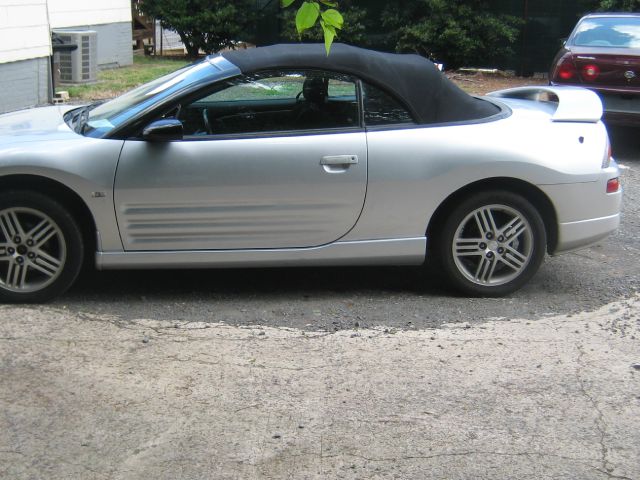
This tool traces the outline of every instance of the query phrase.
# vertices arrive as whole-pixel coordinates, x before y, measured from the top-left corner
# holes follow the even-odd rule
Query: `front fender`
[[[113,185],[117,163],[124,142],[120,140],[107,140],[78,137],[70,140],[42,141],[6,145],[0,152],[0,178],[10,178],[17,175],[38,177],[54,181],[67,187],[81,197],[93,216],[100,236],[102,248],[108,251],[122,251],[122,246],[114,213],[113,192]]]

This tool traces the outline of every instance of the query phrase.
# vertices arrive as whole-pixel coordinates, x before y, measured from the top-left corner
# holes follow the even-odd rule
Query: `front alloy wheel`
[[[445,223],[440,249],[446,274],[455,286],[467,293],[486,296],[498,296],[507,294],[521,287],[538,269],[544,257],[546,241],[544,224],[537,210],[525,199],[509,192],[487,192],[471,196],[456,209]]]
[[[35,192],[19,191],[0,194],[0,300],[11,302],[37,302],[47,300],[67,289],[76,278],[82,262],[83,251],[81,234],[74,220],[65,209],[53,200]]]

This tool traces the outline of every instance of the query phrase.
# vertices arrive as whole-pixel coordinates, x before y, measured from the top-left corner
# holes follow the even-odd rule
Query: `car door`
[[[179,141],[156,142],[133,139],[125,141],[116,173],[114,187],[115,209],[124,249],[128,251],[157,251],[288,248],[317,246],[333,242],[346,234],[355,224],[363,208],[367,184],[367,153],[366,136],[360,122],[356,82],[351,78],[325,72],[296,72],[271,73],[227,82],[180,106],[177,117],[184,125],[184,139]],[[315,104],[311,98],[319,92],[306,92],[311,84],[322,85],[325,97]]]

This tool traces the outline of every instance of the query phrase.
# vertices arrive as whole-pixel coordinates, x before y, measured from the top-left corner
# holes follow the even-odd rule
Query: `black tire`
[[[84,246],[82,234],[74,217],[59,203],[46,195],[26,190],[19,190],[0,193],[0,303],[39,303],[47,301],[62,294],[73,284],[82,266],[84,257]]]
[[[453,287],[467,295],[490,297],[504,296],[521,288],[538,271],[546,252],[546,233],[544,223],[538,211],[528,200],[512,192],[496,190],[473,194],[467,197],[452,210],[443,224],[440,232],[435,232],[436,244],[433,252],[439,265]]]

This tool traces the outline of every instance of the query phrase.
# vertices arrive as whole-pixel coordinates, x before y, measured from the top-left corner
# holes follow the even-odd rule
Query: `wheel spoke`
[[[42,266],[35,263],[31,263],[29,268],[31,268],[38,271],[43,274],[47,277],[49,278],[56,274],[53,272]]]
[[[62,261],[53,257],[40,249],[36,253],[36,258],[31,262],[33,267],[39,271],[50,277],[56,274],[60,269],[62,265]]]
[[[0,229],[1,229],[6,241],[13,239],[14,237],[24,235],[23,230],[18,218],[15,212],[11,210],[8,210],[0,213]]]
[[[508,245],[507,251],[502,257],[502,262],[510,268],[517,272],[521,270],[527,262],[528,258],[524,255],[512,247]]]
[[[505,234],[507,230],[511,228],[517,221],[520,218],[516,216],[515,216],[508,222],[504,225],[503,225],[499,231],[499,233],[504,234]]]
[[[8,245],[7,243],[0,243],[0,260],[11,258],[7,251]]]
[[[50,239],[52,236],[56,234],[56,227],[49,219],[44,219],[39,223],[27,233],[27,236],[32,238],[36,246],[40,246]]]
[[[501,256],[501,262],[509,268],[513,270],[515,272],[519,272],[522,268],[523,264],[513,256],[509,254]]]
[[[508,247],[507,245],[507,254],[514,257],[514,258],[522,264],[526,263],[526,262],[528,258],[527,256],[523,254],[513,247],[509,245]]]
[[[514,271],[517,272],[520,270],[520,266],[516,262],[512,262],[512,259],[505,255],[501,258],[501,262]]]
[[[493,211],[489,208],[488,208],[483,209],[483,210],[485,217],[488,222],[489,226],[491,232],[495,233],[498,229],[496,225],[495,220],[493,215]]]
[[[478,244],[483,240],[481,239],[457,239],[455,245],[455,253],[457,257],[464,256],[473,256],[482,255],[483,253]]]
[[[26,281],[27,268],[25,264],[19,265],[17,262],[13,261],[9,263],[6,281],[7,286],[13,288],[24,288]]]
[[[490,231],[490,225],[484,215],[484,208],[483,210],[479,210],[474,213],[474,217],[480,233],[482,237],[485,237],[486,233]]]
[[[519,217],[514,217],[502,230],[502,232],[507,239],[514,240],[526,231],[527,227],[524,221]]]
[[[483,257],[478,264],[475,274],[475,279],[480,282],[485,283],[489,282],[493,276],[494,271],[497,263],[495,258],[490,259]]]
[[[21,264],[21,270],[20,277],[19,288],[23,288],[25,287],[28,270],[27,266],[23,264],[22,266]]]

